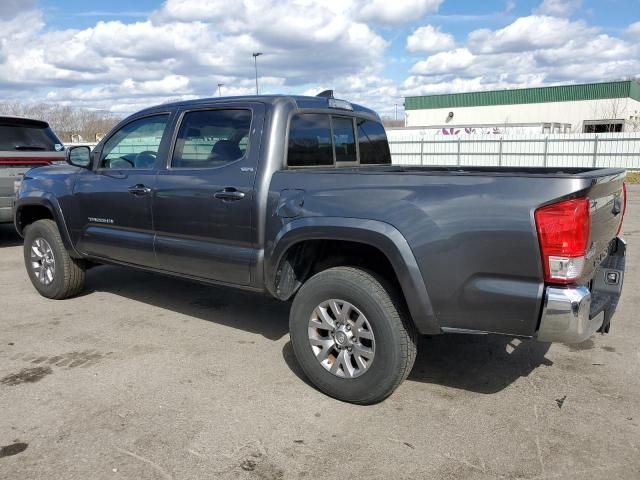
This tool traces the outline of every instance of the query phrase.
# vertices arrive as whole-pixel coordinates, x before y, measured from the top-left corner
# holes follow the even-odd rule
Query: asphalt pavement
[[[21,242],[10,226],[0,226],[0,479],[334,479],[338,478],[397,479],[490,479],[497,478],[638,479],[640,470],[640,188],[631,185],[624,233],[629,245],[624,292],[609,336],[597,336],[579,345],[548,344],[496,336],[446,335],[421,339],[418,358],[410,376],[389,399],[375,406],[352,406],[327,397],[307,383],[294,357],[287,333],[288,305],[261,295],[207,286],[111,266],[90,269],[84,293],[65,302],[44,299],[35,292],[24,271]]]

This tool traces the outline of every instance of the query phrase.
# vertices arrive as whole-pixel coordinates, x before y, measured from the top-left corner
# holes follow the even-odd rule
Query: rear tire
[[[300,289],[293,302],[289,324],[291,340],[296,357],[308,378],[321,391],[337,399],[358,404],[370,404],[380,402],[389,396],[409,374],[416,356],[416,332],[401,298],[384,280],[369,272],[354,267],[337,267],[320,272],[308,280]]]
[[[64,245],[56,223],[48,219],[43,219],[35,222],[26,227],[24,243],[24,261],[30,279],[33,285],[42,296],[52,299],[65,299],[76,295],[83,289],[85,280],[85,266],[83,261],[70,257]]]

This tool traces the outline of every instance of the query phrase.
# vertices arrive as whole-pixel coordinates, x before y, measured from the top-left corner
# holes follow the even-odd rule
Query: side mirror
[[[91,163],[91,152],[90,147],[86,146],[73,146],[68,148],[65,152],[65,161],[71,165],[83,168],[89,168]]]

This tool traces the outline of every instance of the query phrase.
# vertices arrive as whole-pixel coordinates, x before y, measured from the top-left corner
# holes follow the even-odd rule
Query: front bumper
[[[625,266],[626,244],[621,238],[616,238],[611,247],[609,255],[596,271],[589,289],[585,286],[563,287],[545,286],[544,304],[537,339],[546,342],[579,343],[587,339],[598,331],[608,332],[611,319],[615,311],[621,293]]]

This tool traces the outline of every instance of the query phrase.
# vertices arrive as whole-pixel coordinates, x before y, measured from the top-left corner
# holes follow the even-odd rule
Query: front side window
[[[249,148],[249,134],[251,126],[252,111],[244,109],[220,109],[189,112],[185,114],[179,130],[171,166],[175,168],[215,168],[237,160],[243,157]]]
[[[385,131],[383,125],[374,121],[357,118],[357,125],[358,137],[360,156],[360,164],[391,164],[391,156]]]
[[[100,169],[150,169],[154,167],[156,158],[162,138],[166,129],[169,117],[168,113],[138,119],[124,126],[108,139],[103,148],[99,165]]]
[[[289,134],[288,151],[287,162],[289,166],[328,166],[333,165],[333,149],[330,120],[329,115],[323,114],[300,114],[294,116],[291,120]]]
[[[352,118],[346,117],[336,117],[332,117],[333,125],[333,134],[335,147],[336,161],[337,163],[344,162],[357,162],[357,157],[354,133],[353,128],[353,122]]]

